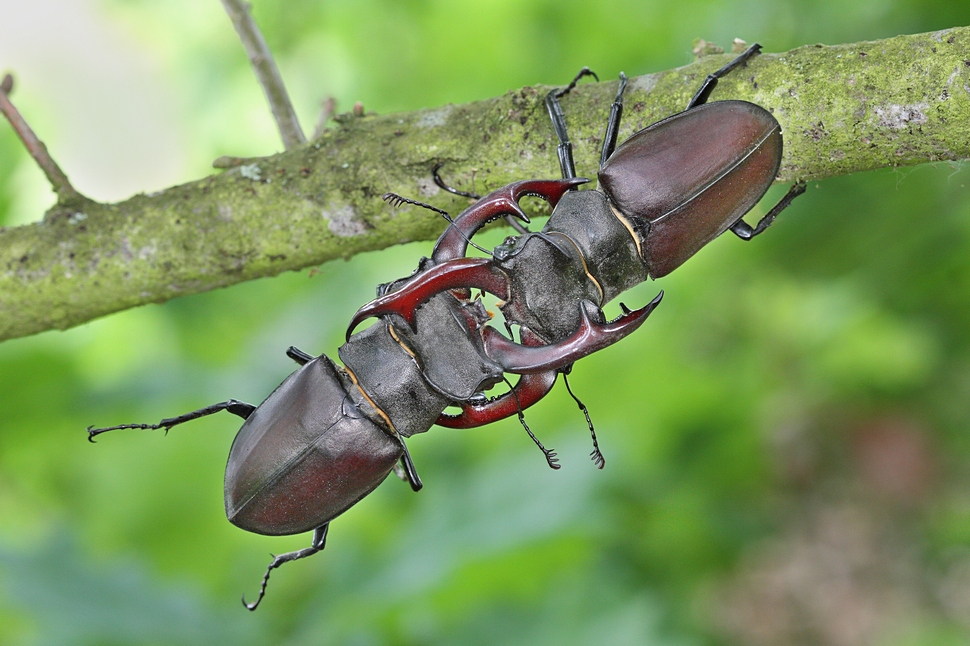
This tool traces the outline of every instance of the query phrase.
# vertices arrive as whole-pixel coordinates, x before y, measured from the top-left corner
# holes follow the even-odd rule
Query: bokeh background
[[[326,553],[276,571],[262,607],[252,615],[239,606],[239,594],[254,595],[270,554],[304,547],[310,535],[274,539],[245,533],[225,521],[221,491],[224,463],[238,420],[218,415],[172,431],[116,433],[90,446],[85,426],[156,420],[232,397],[258,403],[292,368],[284,348],[334,353],[351,312],[372,295],[375,284],[407,274],[431,245],[415,244],[107,317],[66,332],[52,332],[0,344],[0,644],[305,644],[958,645],[970,639],[970,166],[939,163],[815,182],[764,237],[749,245],[725,235],[672,275],[624,298],[638,304],[665,288],[665,301],[639,333],[577,365],[571,384],[592,410],[608,465],[601,473],[591,465],[585,420],[561,387],[528,414],[531,427],[562,456],[563,470],[552,472],[514,419],[468,432],[436,428],[409,443],[426,488],[417,495],[393,478],[333,524]],[[534,83],[563,83],[585,64],[607,78],[686,65],[697,36],[727,46],[737,36],[776,52],[815,42],[836,44],[970,24],[970,5],[952,0],[615,0],[395,1],[255,0],[255,11],[308,131],[325,96],[381,113],[476,100]],[[18,73],[14,99],[83,193],[111,201],[205,176],[217,155],[265,155],[280,149],[273,123],[230,24],[217,0],[0,0],[0,68]],[[6,124],[0,124],[0,225],[36,221],[53,198]]]

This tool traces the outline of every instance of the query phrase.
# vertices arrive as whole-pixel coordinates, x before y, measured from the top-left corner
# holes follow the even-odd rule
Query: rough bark
[[[71,198],[56,204],[39,223],[0,230],[0,340],[70,327],[112,312],[310,266],[399,243],[436,237],[445,225],[439,217],[418,207],[390,209],[379,197],[389,191],[426,200],[457,214],[469,201],[440,192],[429,177],[435,162],[448,162],[442,172],[455,186],[483,193],[515,179],[558,176],[554,136],[542,101],[549,87],[525,87],[488,100],[399,114],[341,118],[339,125],[304,145],[183,185],[109,205]],[[809,45],[781,54],[764,53],[720,83],[710,100],[733,98],[755,102],[772,111],[783,127],[786,148],[779,180],[817,179],[871,169],[970,158],[970,27],[961,27],[937,32],[838,46]],[[685,67],[631,79],[620,138],[683,108],[706,74],[730,60],[731,54],[707,56]],[[595,175],[599,142],[617,82],[583,84],[563,100],[580,173]]]

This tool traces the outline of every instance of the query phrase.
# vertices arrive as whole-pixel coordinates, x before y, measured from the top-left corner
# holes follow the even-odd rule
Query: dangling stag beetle
[[[553,468],[558,468],[555,452],[545,448],[527,427],[521,412],[545,396],[576,360],[614,343],[636,330],[660,302],[663,292],[644,307],[607,322],[600,307],[631,286],[672,272],[704,245],[728,229],[746,241],[764,231],[805,185],[798,182],[753,228],[741,219],[763,196],[777,175],[782,155],[781,126],[767,110],[745,101],[706,102],[719,79],[757,54],[761,48],[755,44],[730,63],[707,77],[684,111],[653,124],[616,146],[626,80],[622,73],[604,137],[596,190],[575,190],[589,180],[577,177],[560,101],[589,71],[585,67],[567,87],[550,93],[545,101],[557,135],[562,180],[520,180],[488,194],[454,219],[435,207],[388,193],[384,198],[395,204],[410,203],[440,211],[451,223],[411,276],[378,287],[378,297],[360,309],[352,319],[339,354],[343,368],[324,355],[313,357],[292,347],[286,353],[301,366],[257,407],[233,399],[154,424],[133,424],[88,430],[90,439],[113,429],[164,429],[223,410],[246,419],[231,446],[225,477],[225,506],[229,521],[245,530],[274,536],[314,531],[310,547],[275,557],[266,570],[253,611],[263,598],[270,573],[282,564],[323,550],[330,521],[376,488],[393,469],[417,491],[422,485],[403,440],[434,425],[466,429],[516,415]],[[508,238],[485,258],[464,256],[475,232],[492,219],[509,216],[529,222],[517,201],[524,196],[540,196],[554,208],[544,229]],[[500,298],[508,332],[518,325],[520,344],[487,325],[490,318],[480,300],[471,298],[473,288]],[[505,380],[505,372],[521,375],[507,393],[490,398],[483,393]],[[594,462],[602,469],[604,461],[591,424]],[[380,321],[355,335],[354,328],[372,316]],[[434,168],[434,180],[448,191],[478,198],[447,186]],[[459,407],[459,414],[445,413],[447,407]]]

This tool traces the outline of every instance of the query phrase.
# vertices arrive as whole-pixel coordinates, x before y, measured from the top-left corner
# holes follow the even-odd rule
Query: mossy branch
[[[52,329],[64,329],[126,308],[208,290],[393,245],[438,236],[444,222],[421,208],[390,209],[379,197],[389,191],[426,200],[457,214],[469,201],[441,192],[429,179],[435,162],[448,162],[442,172],[455,186],[483,193],[518,178],[558,176],[554,136],[542,101],[549,87],[526,87],[489,100],[399,114],[339,118],[339,125],[307,144],[183,185],[113,204],[63,199],[39,223],[0,230],[0,340]],[[833,47],[813,45],[778,54],[764,53],[720,83],[711,100],[735,98],[756,102],[773,112],[783,127],[786,148],[779,180],[817,179],[871,169],[970,158],[970,28],[962,27],[937,32]],[[706,74],[728,61],[731,54],[708,56],[682,68],[631,79],[620,140],[648,124],[683,108]],[[616,87],[616,81],[581,85],[563,101],[580,173],[595,174],[599,141]]]

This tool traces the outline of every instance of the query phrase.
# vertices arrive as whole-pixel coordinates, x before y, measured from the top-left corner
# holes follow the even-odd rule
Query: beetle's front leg
[[[327,533],[328,533],[329,523],[325,524],[315,529],[310,547],[276,556],[267,568],[261,583],[260,589],[257,600],[250,604],[245,601],[245,595],[242,599],[242,603],[248,610],[253,611],[257,608],[264,596],[270,575],[272,570],[279,567],[284,563],[308,557],[321,551],[325,548]]]

